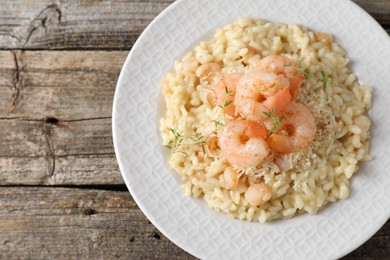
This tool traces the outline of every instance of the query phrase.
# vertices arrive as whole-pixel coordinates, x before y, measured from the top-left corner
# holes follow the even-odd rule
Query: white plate
[[[166,236],[181,248],[202,259],[315,259],[334,259],[349,253],[370,238],[386,221],[390,215],[390,176],[386,173],[390,166],[390,137],[386,134],[390,126],[389,107],[390,98],[389,83],[390,39],[386,32],[363,10],[349,0],[264,0],[181,0],[174,3],[157,17],[146,29],[133,47],[122,69],[116,89],[113,111],[113,132],[115,149],[120,169],[126,184],[137,204],[153,224]],[[162,149],[159,132],[159,121],[164,105],[160,91],[159,80],[172,69],[174,60],[180,58],[201,40],[210,38],[216,28],[234,21],[239,17],[250,17],[261,18],[276,22],[301,24],[313,30],[332,33],[339,44],[345,49],[360,82],[374,86],[374,102],[370,114],[373,122],[371,150],[374,160],[364,164],[353,178],[350,198],[327,206],[315,216],[307,214],[288,219],[262,224],[234,220],[225,214],[212,211],[202,200],[186,197],[180,190],[180,180],[167,165],[167,153]]]

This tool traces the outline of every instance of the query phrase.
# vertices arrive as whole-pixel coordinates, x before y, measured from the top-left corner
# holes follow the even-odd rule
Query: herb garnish
[[[225,86],[225,91],[227,96],[233,96],[233,95],[232,91],[228,91],[230,90],[226,87]]]
[[[180,153],[187,154],[184,152],[179,150],[180,147],[184,139],[184,135],[183,135],[171,128],[170,129],[170,134],[171,132],[174,138],[170,140],[168,144],[163,146],[169,148],[172,152],[173,153],[179,152]]]
[[[271,130],[269,130],[269,134],[271,134],[278,128],[279,128],[283,121],[284,117],[284,115],[281,116],[281,117],[274,115],[274,109],[272,108],[268,113],[264,111],[263,112],[264,115],[272,119],[274,123],[274,124]]]
[[[205,146],[207,138],[208,138],[224,127],[224,126],[221,122],[214,120],[211,121],[214,122],[216,126],[216,129],[209,133],[205,136],[199,135],[197,134],[195,135],[196,139],[193,143],[194,144],[199,144],[201,147],[204,155],[205,153],[206,155],[206,151]]]
[[[321,80],[323,83],[324,90],[327,86],[329,78],[327,74],[323,71],[321,71],[321,78],[322,76]]]
[[[188,155],[188,154],[180,150],[179,149],[182,144],[197,144],[201,146],[203,153],[206,153],[206,149],[205,147],[206,141],[209,136],[214,134],[218,131],[222,129],[224,126],[224,124],[216,120],[211,121],[215,123],[216,129],[204,136],[202,135],[197,134],[193,137],[195,137],[195,141],[192,137],[193,142],[183,142],[186,137],[178,132],[171,128],[168,128],[172,136],[173,134],[173,139],[171,139],[167,145],[162,145],[165,147],[169,148],[172,152],[172,154],[178,152],[178,153],[182,153]]]
[[[311,74],[308,68],[304,69],[303,70],[302,63],[301,61],[298,61],[298,70],[294,72],[294,76],[298,74],[300,72],[302,72],[305,77],[305,78],[309,80],[311,78]],[[285,66],[289,67],[293,65],[292,64],[290,61],[289,63],[285,65]]]
[[[224,124],[216,120],[212,120],[212,122],[214,122],[217,128],[218,127],[224,127]]]
[[[303,70],[302,63],[301,61],[298,61],[298,69],[303,73],[305,78],[308,80],[311,78],[311,74],[308,68],[304,69]],[[297,71],[297,72],[293,74],[295,75],[299,72]]]
[[[205,147],[204,145],[206,144],[205,137],[201,135],[196,135],[197,140],[193,143],[196,144],[200,144],[203,152],[205,154],[206,152]]]
[[[221,107],[223,109],[230,105],[233,101],[234,100],[228,100],[230,101],[226,101],[223,106],[221,105],[218,106]],[[233,96],[233,95],[232,91],[228,91],[230,90],[226,87],[225,88],[225,92],[227,96]]]
[[[230,101],[225,102],[223,106],[221,105],[218,106],[221,107],[223,109],[230,105],[233,101],[234,100],[230,100]]]
[[[311,74],[308,68],[304,69],[303,73],[307,80],[309,80],[311,78]]]
[[[226,101],[223,106],[221,105],[218,106],[223,109],[230,105],[233,101],[234,100],[228,100],[230,101]],[[233,95],[232,91],[228,91],[230,90],[225,86],[225,92],[227,96],[233,96]]]

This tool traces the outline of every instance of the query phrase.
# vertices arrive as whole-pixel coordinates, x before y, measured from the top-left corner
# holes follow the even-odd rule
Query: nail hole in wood
[[[86,209],[84,212],[85,215],[93,215],[97,213],[95,210],[91,209]]]
[[[69,127],[67,123],[64,122],[60,119],[54,116],[46,116],[44,120],[45,122],[46,123],[56,125],[54,126],[65,127],[65,128]]]
[[[45,122],[51,124],[57,124],[59,121],[60,120],[55,117],[51,116],[47,116],[45,119]]]

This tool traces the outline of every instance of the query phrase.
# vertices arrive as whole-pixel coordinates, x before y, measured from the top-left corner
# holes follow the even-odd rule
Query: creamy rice
[[[181,60],[174,63],[174,71],[167,74],[162,80],[161,85],[167,107],[166,115],[160,121],[160,128],[163,144],[169,146],[172,152],[169,161],[170,166],[180,175],[183,182],[182,188],[186,195],[204,198],[209,207],[229,214],[238,219],[263,222],[273,219],[292,217],[296,214],[307,212],[313,214],[329,202],[348,198],[350,190],[350,179],[357,170],[359,161],[367,161],[372,158],[368,153],[368,144],[370,122],[365,114],[371,105],[371,90],[369,86],[359,85],[354,74],[348,68],[348,60],[343,49],[335,43],[330,35],[310,31],[302,26],[270,23],[264,20],[241,18],[237,21],[217,30],[213,39],[201,43]],[[313,143],[304,151],[283,155],[295,168],[282,173],[274,162],[275,154],[271,152],[262,163],[255,169],[236,168],[245,177],[234,190],[225,189],[222,174],[230,164],[222,154],[218,146],[217,134],[228,120],[221,108],[210,103],[209,94],[222,77],[233,72],[245,72],[255,66],[262,58],[272,54],[280,54],[298,62],[303,70],[310,71],[310,78],[305,80],[298,95],[297,100],[306,106],[315,116],[317,130]],[[246,201],[244,196],[249,184],[261,179],[271,188],[271,199],[257,207],[252,206]],[[220,65],[221,73],[213,73],[209,65],[215,63]]]

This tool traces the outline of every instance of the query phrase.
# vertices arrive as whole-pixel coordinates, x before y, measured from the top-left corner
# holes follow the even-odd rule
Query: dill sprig
[[[221,107],[223,109],[230,105],[233,101],[231,100],[226,102],[225,102],[223,106],[221,105],[218,106]]]
[[[234,100],[229,100],[231,101],[227,101],[223,104],[225,105],[219,105],[219,107],[221,107],[223,109],[230,105],[233,101]],[[233,96],[233,92],[232,91],[228,91],[230,90],[225,86],[225,91],[226,95],[230,97]]]
[[[224,127],[224,124],[216,120],[212,120],[212,122],[214,122],[216,127]]]
[[[164,145],[164,147],[166,147],[172,151],[172,153],[176,153],[177,152],[181,153],[186,154],[186,153],[180,150],[179,149],[182,144],[184,139],[184,135],[180,134],[179,132],[174,130],[175,129],[169,128],[170,132],[173,136],[173,140],[172,138],[167,145]]]
[[[195,135],[196,139],[195,142],[192,143],[197,144],[204,144],[207,138],[212,135],[216,133],[224,127],[224,125],[218,121],[214,120],[213,121],[216,125],[216,129],[212,131],[206,135],[205,136],[199,135]]]
[[[302,62],[300,61],[298,61],[298,65],[297,68],[298,68],[294,73],[293,75],[295,76],[296,75],[300,72],[303,73],[304,76],[308,81],[311,77],[311,73],[309,69],[308,68],[304,69],[302,65]],[[284,66],[288,67],[293,66],[291,62],[289,62],[289,63]]]
[[[311,78],[311,74],[308,68],[304,69],[303,73],[306,79],[309,80]]]
[[[206,148],[205,150],[206,141],[211,135],[215,134],[224,127],[224,124],[216,120],[212,120],[212,122],[214,122],[216,127],[217,128],[206,135],[205,136],[196,134],[195,136],[196,140],[192,143],[194,144],[197,144],[201,146],[203,153],[206,154]]]
[[[207,138],[212,135],[216,133],[224,127],[224,124],[216,120],[211,121],[215,123],[216,129],[204,136],[202,135],[197,134],[193,137],[195,137],[195,141],[192,137],[191,139],[194,141],[190,142],[182,142],[184,141],[186,137],[178,132],[171,128],[169,128],[169,131],[172,136],[172,138],[167,145],[162,146],[166,147],[171,150],[172,154],[175,153],[182,153],[188,155],[188,154],[178,149],[184,144],[193,144],[200,145],[202,149],[203,153],[206,153],[206,149],[205,147]]]
[[[321,71],[321,80],[323,83],[324,90],[327,86],[329,78],[327,74],[323,71]]]
[[[311,78],[311,74],[309,69],[308,68],[304,69],[303,70],[302,62],[300,61],[298,61],[298,69],[303,73],[304,77],[308,80]]]
[[[206,141],[206,137],[202,135],[198,135],[198,133],[195,137],[198,139],[193,143],[196,144],[200,145],[204,154],[206,153],[205,147]]]
[[[271,134],[278,128],[279,128],[283,121],[284,117],[284,115],[281,116],[281,117],[274,115],[274,109],[272,108],[268,113],[264,111],[263,110],[263,114],[267,117],[271,118],[272,119],[274,124],[271,130],[269,130],[269,134]]]
[[[225,86],[225,92],[227,96],[233,96],[233,95],[232,91],[228,91],[230,90]]]

